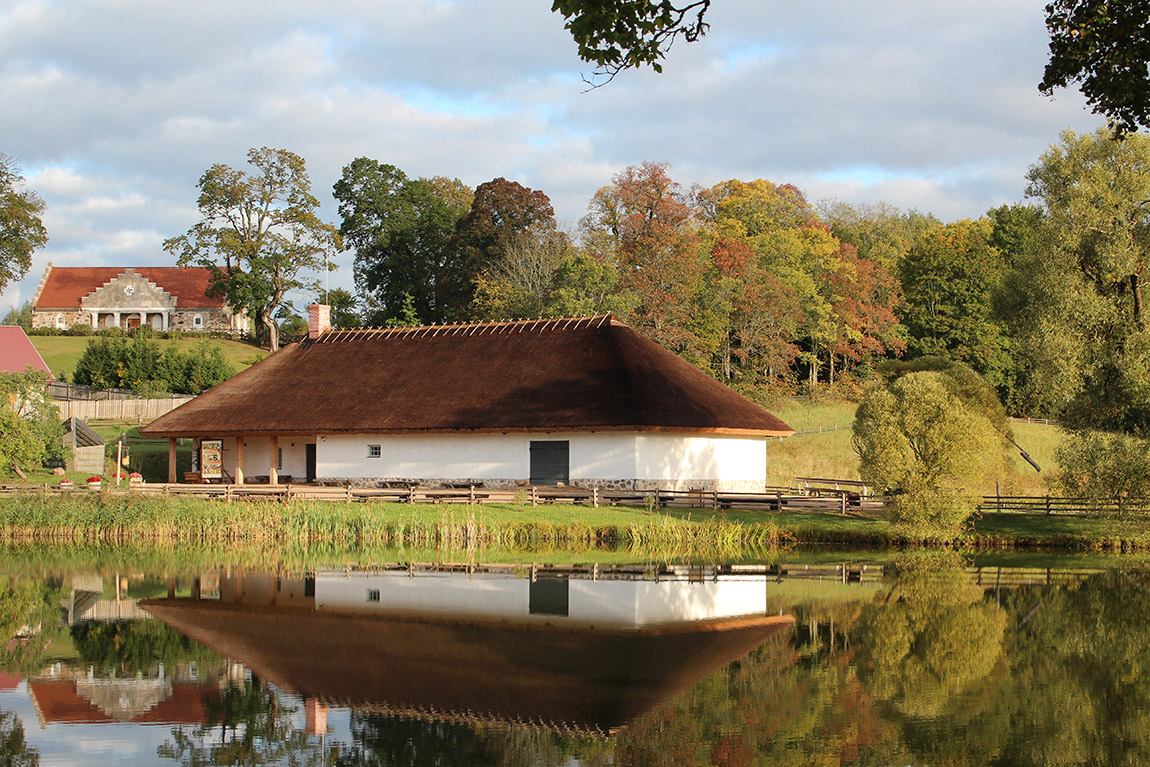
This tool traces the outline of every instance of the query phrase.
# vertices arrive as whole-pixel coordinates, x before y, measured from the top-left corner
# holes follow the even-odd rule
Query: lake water
[[[0,648],[0,764],[545,765],[1130,765],[1150,763],[1150,576],[1122,560],[975,560],[948,553],[854,555],[811,552],[785,555],[776,562],[681,566],[646,563],[589,566],[469,565],[278,568],[203,567],[175,575],[89,560],[82,568],[38,563],[37,557],[11,557],[0,580],[0,625],[8,643]]]

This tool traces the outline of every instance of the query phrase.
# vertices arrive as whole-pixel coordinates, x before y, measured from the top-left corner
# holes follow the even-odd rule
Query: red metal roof
[[[52,267],[35,303],[36,309],[70,309],[79,308],[83,298],[126,271],[128,267]],[[204,308],[225,306],[223,297],[210,298],[206,294],[209,284],[210,270],[205,267],[131,267],[133,271],[170,293],[177,298],[177,306],[181,308]]]
[[[26,334],[22,327],[0,325],[0,372],[12,373],[17,372],[23,372],[30,364],[34,369],[47,373],[50,380],[54,380],[52,373]]]

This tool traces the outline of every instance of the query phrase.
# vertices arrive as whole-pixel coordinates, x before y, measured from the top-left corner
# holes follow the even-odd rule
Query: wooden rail
[[[1150,498],[1129,498],[1120,500],[1108,500],[1084,498],[1045,496],[984,496],[977,507],[980,512],[1015,513],[1029,513],[1050,515],[1125,514],[1138,514],[1150,512]]]
[[[714,510],[747,509],[826,511],[844,513],[848,510],[878,509],[881,502],[844,491],[820,495],[799,494],[793,489],[778,488],[768,493],[702,491],[698,490],[610,491],[572,487],[528,487],[515,490],[486,488],[477,485],[443,489],[414,487],[378,488],[331,487],[306,484],[179,484],[157,483],[117,487],[106,481],[99,492],[118,494],[131,493],[168,496],[190,496],[228,501],[274,499],[283,501],[302,500],[452,504],[472,504],[494,503],[538,506],[542,504],[566,503],[593,506],[642,506],[653,510],[670,507],[706,508]],[[0,485],[0,495],[85,493],[96,492],[80,485],[65,490],[53,484],[22,485]]]

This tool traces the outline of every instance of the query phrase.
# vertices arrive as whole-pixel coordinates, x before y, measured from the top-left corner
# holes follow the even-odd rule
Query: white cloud
[[[992,205],[1021,198],[1025,170],[1065,126],[1090,129],[1102,122],[1085,111],[1077,92],[1046,100],[1035,90],[1046,58],[1043,1],[949,0],[942,2],[814,0],[801,4],[747,0],[720,0],[711,7],[711,34],[697,45],[676,44],[660,77],[648,71],[623,73],[610,85],[588,93],[578,75],[589,72],[547,0],[332,0],[160,3],[149,0],[29,0],[0,11],[1,150],[20,159],[46,203],[50,241],[25,282],[9,287],[0,306],[31,294],[46,261],[132,265],[171,262],[159,246],[195,222],[196,180],[214,162],[242,166],[250,146],[284,147],[304,156],[327,218],[337,217],[329,189],[345,164],[361,154],[400,166],[411,175],[459,177],[472,186],[501,175],[549,193],[561,220],[577,221],[594,191],[625,166],[646,160],[667,161],[683,185],[741,178],[797,183],[812,200],[832,195],[853,202],[884,201],[951,219],[978,215]],[[332,284],[351,285],[350,254]]]

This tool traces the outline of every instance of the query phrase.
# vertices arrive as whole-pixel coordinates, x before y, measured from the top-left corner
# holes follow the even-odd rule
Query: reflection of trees
[[[376,714],[354,713],[351,724],[355,747],[341,752],[334,763],[340,767],[436,767],[447,764],[485,764],[506,767],[554,767],[575,762],[588,765],[607,764],[607,742],[536,728],[506,727],[486,727],[482,725],[412,719]]]
[[[899,713],[914,718],[934,718],[945,712],[954,712],[957,706],[978,705],[976,692],[1002,659],[1006,613],[997,605],[984,601],[984,593],[964,571],[961,557],[951,552],[920,552],[903,556],[896,564],[897,576],[892,588],[866,610],[859,624],[860,673],[868,690],[878,698],[890,702]]]
[[[1076,587],[1017,590],[1003,600],[1019,626],[1014,642],[1010,684],[1001,697],[997,715],[977,737],[1000,744],[997,764],[1051,767],[1063,765],[1125,765],[1150,764],[1150,574],[1113,571],[1091,578]]]
[[[39,670],[48,645],[60,632],[61,619],[59,603],[62,593],[58,583],[25,577],[0,576],[0,670],[30,674]]]
[[[160,662],[170,669],[185,661],[206,664],[218,663],[221,659],[218,654],[155,619],[103,623],[91,622],[78,624],[71,629],[72,639],[83,664],[106,670],[115,670],[127,673],[150,673]]]
[[[819,631],[806,630],[771,640],[742,660],[713,675],[685,694],[634,722],[618,735],[615,750],[616,764],[638,767],[661,765],[769,765],[773,767],[805,767],[812,764],[904,763],[895,726],[879,719],[875,702],[858,681],[851,664],[852,652],[840,638],[833,652]],[[821,613],[824,628],[832,616],[839,625],[848,624],[855,608],[848,604]],[[799,623],[816,627],[814,608]]]
[[[25,740],[23,726],[19,718],[11,712],[0,710],[0,764],[4,767],[36,767],[39,763],[39,754],[37,750],[28,746]]]
[[[181,728],[173,730],[171,739],[157,749],[158,755],[190,766],[259,765],[281,764],[306,765],[332,765],[337,755],[336,751],[326,751],[320,742],[293,726],[290,716],[295,710],[281,705],[274,691],[261,685],[258,680],[250,679],[238,685],[232,685],[222,692],[218,702],[205,702],[207,724],[188,730]]]

